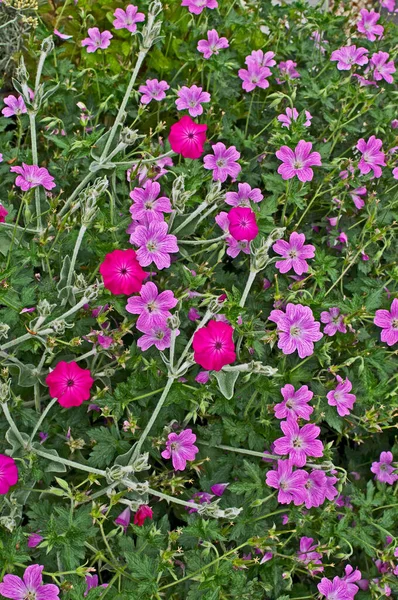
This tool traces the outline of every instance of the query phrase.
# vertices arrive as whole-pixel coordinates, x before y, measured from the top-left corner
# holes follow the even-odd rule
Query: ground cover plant
[[[114,0],[4,1],[0,4],[1,89],[0,148],[0,597],[18,600],[144,599],[366,600],[398,596],[398,467],[397,416],[398,270],[397,259],[398,195],[396,55],[398,40],[394,0],[371,3],[329,2],[313,8],[306,2],[235,0],[179,0],[127,3]]]

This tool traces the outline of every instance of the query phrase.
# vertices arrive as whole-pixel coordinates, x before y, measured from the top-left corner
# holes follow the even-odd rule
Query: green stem
[[[13,419],[9,410],[7,402],[5,402],[1,404],[4,414],[9,424],[11,429],[23,448],[25,447],[25,442],[22,437]]]
[[[106,476],[106,471],[101,470],[68,460],[55,455],[50,454],[42,450],[34,449],[34,453],[50,461],[59,463],[83,471],[98,475],[104,477]]]
[[[35,427],[32,433],[30,438],[32,443],[33,441],[35,436],[48,413],[58,400],[57,398],[53,398],[49,404],[48,404],[37,422]]]
[[[31,112],[29,114],[31,137],[32,159],[33,165],[39,166],[38,165],[37,140],[36,135],[36,128],[35,113]],[[36,211],[37,227],[39,234],[41,233],[43,228],[42,225],[41,208],[40,197],[40,190],[39,186],[35,186],[35,205]]]
[[[78,254],[83,238],[87,228],[84,224],[82,224],[77,238],[73,252],[69,270],[67,278],[66,287],[71,285],[72,278]]]
[[[256,271],[250,271],[249,276],[247,280],[246,285],[241,298],[239,305],[242,309],[243,308],[246,302],[247,297],[254,282],[256,276],[258,272]]]

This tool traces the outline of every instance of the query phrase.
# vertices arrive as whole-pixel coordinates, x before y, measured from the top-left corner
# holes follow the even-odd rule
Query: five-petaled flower
[[[309,307],[301,305],[295,305],[289,302],[286,307],[286,312],[277,309],[271,311],[269,319],[277,324],[277,329],[279,337],[278,346],[284,354],[291,354],[297,350],[299,357],[304,358],[313,354],[314,350],[314,342],[318,341],[324,336],[320,331],[320,323],[315,321],[312,311]]]
[[[235,349],[233,339],[233,329],[229,324],[219,321],[211,320],[206,327],[202,327],[195,332],[193,339],[194,358],[195,362],[207,370],[221,371],[223,366],[233,363],[236,359]]]
[[[104,260],[100,266],[99,271],[102,276],[105,287],[110,290],[112,294],[118,295],[122,294],[129,295],[136,292],[139,292],[142,286],[143,280],[147,277],[147,273],[143,271],[139,262],[135,251],[131,249],[125,250],[116,250],[106,255]]]
[[[381,336],[381,341],[385,342],[388,346],[392,346],[398,342],[398,300],[396,297],[392,302],[389,312],[387,309],[380,309],[375,312],[374,324],[382,329]]]
[[[312,143],[300,140],[295,149],[293,150],[287,146],[282,146],[276,153],[277,158],[283,162],[278,168],[278,172],[285,181],[291,179],[296,175],[300,181],[304,182],[311,181],[313,177],[313,173],[312,166],[321,166],[321,155],[317,152],[312,152]]]
[[[50,190],[56,186],[54,179],[50,174],[46,168],[33,165],[28,165],[22,162],[22,166],[17,166],[11,167],[10,171],[18,174],[14,183],[23,190],[21,191],[26,191],[39,186],[43,186],[46,190]]]
[[[220,49],[223,49],[229,47],[229,43],[226,37],[219,37],[218,32],[214,29],[207,31],[207,40],[201,40],[198,42],[197,49],[202,54],[205,59],[209,59],[213,54],[217,55]]]
[[[75,362],[70,362],[60,361],[52,371],[46,376],[46,383],[49,388],[49,393],[52,398],[56,398],[61,406],[65,408],[75,407],[79,406],[90,397],[90,391],[94,381],[89,370],[83,369]]]
[[[114,13],[115,20],[113,22],[113,26],[117,29],[125,29],[132,33],[135,33],[137,29],[136,23],[141,22],[145,20],[145,15],[139,12],[137,7],[133,5],[128,5],[125,10],[117,8]]]
[[[314,258],[315,254],[315,247],[310,244],[305,244],[305,235],[294,232],[290,235],[289,242],[279,239],[273,246],[274,253],[281,255],[283,259],[276,262],[275,267],[282,273],[286,273],[293,269],[298,276],[309,271],[309,267],[306,259]]]
[[[26,568],[22,579],[15,575],[8,574],[4,576],[2,583],[0,583],[0,594],[6,598],[13,600],[59,600],[59,588],[53,584],[43,584],[42,577],[42,572],[45,566],[34,564]]]
[[[204,169],[213,170],[213,180],[218,180],[224,183],[229,175],[234,181],[241,170],[241,166],[236,162],[240,157],[240,153],[237,151],[235,145],[228,148],[221,141],[211,146],[214,154],[209,154],[204,157]]]
[[[179,471],[185,470],[187,461],[191,461],[195,460],[195,457],[199,450],[194,444],[196,440],[196,436],[191,429],[182,430],[180,434],[170,433],[166,442],[166,449],[161,454],[163,458],[167,459],[171,458],[174,470]]]
[[[81,45],[87,48],[87,53],[94,53],[99,49],[104,50],[110,45],[110,41],[114,36],[107,30],[100,32],[99,27],[88,28],[88,37],[81,41]]]
[[[195,123],[190,117],[186,115],[179,120],[178,122],[173,124],[170,129],[169,140],[170,145],[173,151],[181,155],[185,158],[198,159],[203,153],[206,140],[207,125]]]
[[[0,454],[0,495],[4,495],[8,493],[10,487],[14,486],[18,481],[18,469],[15,461],[13,458],[3,454]]]

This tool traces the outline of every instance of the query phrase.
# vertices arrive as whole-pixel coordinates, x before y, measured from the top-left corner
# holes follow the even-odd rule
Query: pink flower
[[[147,277],[147,273],[143,271],[137,258],[135,251],[131,249],[125,250],[115,250],[107,254],[100,266],[99,271],[102,276],[105,288],[110,290],[112,294],[118,295],[123,294],[130,295],[141,290],[143,280]]]
[[[159,81],[156,79],[146,79],[146,85],[142,85],[139,87],[139,91],[142,95],[140,101],[143,104],[147,105],[153,100],[159,101],[163,100],[166,96],[165,91],[170,87],[167,82],[163,80]]]
[[[265,53],[261,50],[255,50],[251,52],[251,54],[246,57],[245,62],[248,67],[255,65],[262,67],[273,67],[276,63],[274,59],[275,53],[271,51]]]
[[[88,28],[88,37],[81,41],[81,45],[87,47],[87,52],[90,53],[96,52],[99,49],[105,50],[110,44],[110,41],[114,36],[107,30],[101,33],[98,27]]]
[[[381,166],[386,166],[385,159],[385,155],[382,149],[382,140],[378,139],[373,135],[372,135],[367,142],[363,138],[359,139],[356,148],[363,154],[358,164],[358,167],[362,175],[367,174],[372,170],[374,174],[374,177],[378,178],[381,176],[382,172]]]
[[[281,504],[289,504],[293,501],[296,506],[303,504],[305,497],[305,490],[304,486],[305,482],[305,471],[301,470],[297,470],[293,471],[293,464],[291,460],[278,460],[277,469],[275,470],[268,471],[266,477],[266,484],[271,487],[275,488],[279,490],[278,497],[278,502]]]
[[[309,307],[305,306],[288,303],[286,307],[286,313],[280,310],[272,310],[269,319],[277,324],[277,328],[279,336],[278,347],[282,350],[284,354],[291,354],[297,350],[300,358],[304,358],[313,354],[314,350],[314,342],[319,340],[324,336],[320,331],[320,323],[315,321],[312,311]]]
[[[310,39],[314,40],[314,47],[319,50],[321,54],[325,54],[326,50],[325,46],[323,45],[327,45],[329,43],[327,40],[323,40],[321,35],[319,31],[315,31],[311,34]]]
[[[348,332],[344,323],[344,315],[340,315],[340,309],[337,307],[333,307],[326,311],[321,312],[320,319],[322,323],[327,324],[324,330],[324,334],[330,336],[334,336],[338,331],[342,333]]]
[[[56,186],[54,179],[49,173],[47,169],[43,167],[39,167],[35,165],[28,165],[22,162],[22,167],[18,166],[12,167],[9,171],[19,173],[14,183],[24,191],[37,187],[41,184],[46,190],[50,190]]]
[[[322,578],[321,582],[317,586],[318,590],[322,596],[324,596],[326,600],[353,600],[353,596],[349,593],[347,584],[338,577],[334,577],[333,582],[326,578]]]
[[[219,484],[215,484],[210,488],[212,493],[218,497],[221,497],[224,493],[226,489],[229,485],[229,483],[217,483]]]
[[[398,179],[398,167],[396,167],[392,170],[392,174],[394,179]],[[1,218],[0,221],[1,223]]]
[[[134,203],[129,209],[133,219],[140,221],[144,221],[148,222],[155,221],[164,221],[164,213],[172,213],[172,208],[169,198],[163,196],[158,198],[160,191],[160,184],[148,179],[143,188],[136,187],[129,195],[133,199]]]
[[[356,400],[356,395],[349,393],[352,389],[352,384],[348,378],[344,380],[339,376],[337,375],[338,386],[327,394],[328,404],[331,406],[336,406],[339,416],[345,416],[349,414],[353,407]]]
[[[384,309],[380,309],[376,311],[374,320],[374,324],[383,329],[381,333],[381,341],[386,342],[388,346],[391,346],[398,342],[398,299],[394,299],[391,305],[390,311]]]
[[[377,81],[381,81],[383,79],[388,83],[393,83],[394,80],[392,74],[396,72],[394,61],[388,61],[390,55],[386,52],[380,51],[373,54],[370,60],[370,65],[372,69],[373,78]]]
[[[278,64],[278,68],[280,72],[281,77],[285,78],[284,79],[284,80],[288,79],[292,80],[298,78],[302,77],[301,76],[295,68],[298,64],[291,60],[287,60],[286,62],[281,62]]]
[[[91,575],[89,574],[85,576],[86,584],[86,589],[83,595],[86,597],[91,589],[93,589],[99,587],[98,575]],[[109,584],[104,583],[106,584],[101,584],[100,588],[101,587],[106,588]]]
[[[38,546],[43,540],[44,538],[37,532],[35,533],[31,533],[28,538],[28,542],[27,544],[28,548],[34,548]]]
[[[61,33],[59,30],[55,29],[54,30],[54,34],[58,37],[63,40],[67,40],[73,38],[73,36],[72,35],[68,35]]]
[[[204,58],[208,59],[214,54],[218,54],[220,49],[229,47],[229,43],[226,37],[219,37],[218,32],[214,29],[207,31],[207,40],[201,40],[198,42],[197,49],[200,53],[203,53]]]
[[[308,421],[313,411],[313,407],[308,405],[313,396],[313,392],[306,385],[302,386],[296,391],[294,387],[290,384],[287,384],[280,390],[283,397],[283,402],[275,405],[274,410],[276,418],[280,419],[295,418],[301,418]]]
[[[172,125],[170,129],[169,140],[170,145],[173,151],[181,155],[185,158],[196,159],[200,157],[203,153],[206,140],[207,125],[203,124],[197,124],[188,116],[184,116],[176,123]]]
[[[339,49],[332,52],[330,61],[337,61],[337,70],[350,70],[354,65],[358,65],[362,66],[368,63],[368,58],[366,55],[368,54],[368,50],[362,47],[357,49],[358,48],[354,45],[343,47]]]
[[[313,143],[300,140],[294,151],[287,146],[282,146],[276,153],[277,158],[283,162],[278,168],[278,172],[284,180],[287,180],[297,176],[300,181],[304,182],[313,180],[313,170],[309,167],[316,166],[321,166],[321,155],[317,152],[311,152]]]
[[[0,201],[0,223],[4,223],[5,221],[6,216],[9,214],[7,210],[2,204]]]
[[[299,114],[296,108],[291,109],[289,106],[286,110],[286,114],[281,114],[277,116],[278,121],[282,123],[282,127],[285,127],[289,129],[293,121],[297,121]],[[306,121],[302,124],[306,127],[309,127],[311,125],[312,115],[306,109],[305,113]]]
[[[0,495],[4,495],[8,493],[10,487],[15,485],[18,481],[18,469],[15,460],[12,458],[3,454],[0,454]]]
[[[266,89],[269,85],[268,77],[271,76],[271,72],[269,68],[260,66],[255,63],[250,63],[247,69],[239,69],[238,74],[239,78],[243,81],[242,86],[243,89],[248,92],[253,91],[257,87],[262,89]]]
[[[166,459],[172,459],[173,468],[177,471],[183,471],[186,467],[186,462],[195,460],[195,457],[199,450],[194,444],[196,440],[196,435],[192,433],[192,429],[185,429],[180,434],[170,433],[166,442],[166,449],[161,454],[162,457]]]
[[[173,292],[169,290],[164,291],[159,294],[157,287],[153,282],[147,282],[142,287],[140,291],[140,296],[135,296],[128,298],[126,309],[129,313],[138,314],[137,327],[140,327],[143,332],[155,326],[161,326],[165,324],[167,318],[171,316],[170,309],[175,307],[178,301],[174,296]]]
[[[153,512],[152,509],[147,505],[143,504],[141,505],[140,505],[137,511],[134,516],[134,524],[140,527],[144,526],[145,519],[148,519],[147,518],[152,520],[153,516]]]
[[[195,381],[201,384],[205,384],[209,382],[210,376],[209,371],[200,371],[196,377],[195,376]]]
[[[306,477],[305,488],[306,492],[305,505],[307,509],[320,506],[324,503],[325,499],[326,477],[325,473],[319,469],[311,470],[311,474],[306,472]]]
[[[362,209],[365,204],[364,200],[360,197],[367,194],[367,187],[362,186],[362,187],[357,188],[349,192],[355,206],[358,210]]]
[[[115,524],[123,527],[124,532],[125,534],[127,530],[130,523],[131,517],[131,512],[129,507],[127,507],[127,508],[123,510],[115,520]]]
[[[242,250],[246,254],[250,254],[250,246],[247,240],[237,241],[232,235],[228,235],[225,239],[228,247],[227,250],[227,254],[233,258],[236,258]],[[217,224],[224,232],[230,234],[229,230],[230,224],[229,220],[228,213],[222,211],[214,218]]]
[[[158,350],[162,351],[170,347],[171,341],[171,330],[164,321],[161,325],[154,325],[150,327],[144,329],[143,327],[136,327],[145,334],[139,338],[137,344],[139,348],[143,351],[147,350],[154,345]],[[180,332],[178,329],[175,332],[177,337]]]
[[[177,243],[177,239],[175,235],[168,234],[168,224],[164,222],[152,221],[147,226],[139,225],[131,235],[130,240],[134,245],[138,246],[137,255],[138,260],[141,266],[147,266],[154,262],[157,268],[161,270],[170,266],[171,262],[170,254],[177,253],[179,250]]]
[[[46,377],[46,384],[49,388],[49,393],[51,398],[57,398],[58,402],[62,407],[67,408],[80,406],[83,402],[89,399],[90,395],[90,391],[94,381],[89,370],[80,368],[76,362],[70,362],[60,361],[52,371]]]
[[[205,103],[210,102],[211,98],[210,94],[207,92],[203,92],[201,87],[196,86],[195,84],[190,87],[183,86],[177,93],[178,98],[176,101],[176,105],[178,110],[183,110],[187,109],[192,117],[200,116],[203,112],[203,108],[200,103]]]
[[[393,456],[391,452],[387,451],[388,452],[381,452],[379,460],[372,463],[371,472],[375,474],[375,479],[383,483],[387,483],[391,485],[395,483],[398,479],[398,474],[394,474],[394,470],[396,470],[392,464],[393,460]]]
[[[323,445],[321,441],[316,439],[320,433],[320,428],[313,424],[307,424],[300,428],[296,420],[290,417],[285,421],[280,422],[280,426],[285,436],[277,439],[274,443],[274,450],[277,455],[288,455],[293,465],[300,467],[306,465],[307,456],[316,457],[323,457]]]
[[[27,109],[23,98],[20,95],[18,98],[12,95],[10,95],[4,98],[4,104],[7,106],[1,110],[4,117],[11,117],[15,115],[19,115],[27,113]]]
[[[231,209],[228,214],[229,226],[229,231],[234,239],[238,241],[251,241],[257,237],[259,231],[255,214],[250,208],[242,207],[236,207]]]
[[[236,162],[240,157],[240,153],[237,151],[235,146],[232,146],[227,149],[225,145],[221,141],[212,146],[212,148],[214,155],[209,154],[204,157],[204,169],[213,170],[213,180],[218,180],[224,183],[229,175],[234,180],[241,170],[241,166]]]
[[[274,252],[282,256],[284,260],[277,261],[275,265],[280,272],[284,274],[288,272],[292,269],[298,275],[308,272],[309,268],[308,264],[305,259],[314,258],[315,254],[315,247],[309,244],[305,245],[305,235],[294,232],[290,234],[289,242],[279,239],[273,246]]]
[[[4,576],[3,581],[0,585],[0,594],[7,598],[14,600],[22,600],[30,598],[40,600],[59,600],[59,589],[55,584],[42,584],[42,573],[44,566],[36,564],[26,568],[22,579],[17,576],[8,574]]]
[[[190,10],[188,11],[194,14],[199,15],[205,8],[214,9],[218,7],[218,2],[215,0],[182,0],[181,6],[186,6]]]
[[[125,10],[117,8],[114,13],[115,20],[113,21],[113,25],[117,30],[122,29],[126,29],[133,34],[137,29],[136,23],[141,22],[145,20],[145,16],[143,13],[139,13],[137,7],[133,5],[128,5]]]
[[[138,178],[139,185],[141,186],[146,183],[150,179],[155,181],[161,177],[169,172],[169,171],[163,167],[169,166],[173,166],[173,160],[169,157],[165,157],[159,159],[153,164],[148,167],[144,164],[132,164],[131,169],[128,169],[126,174],[127,178],[127,181],[131,182],[131,177]]]
[[[194,361],[206,370],[220,371],[223,366],[233,363],[236,359],[235,349],[233,339],[233,328],[228,324],[219,321],[211,320],[206,327],[202,327],[195,332],[193,338]]]
[[[225,202],[229,205],[236,207],[250,207],[250,201],[258,203],[263,200],[263,196],[259,188],[254,188],[252,189],[250,185],[246,183],[238,183],[238,192],[227,192]]]
[[[380,0],[380,2],[381,6],[385,8],[390,12],[394,12],[395,8],[395,1],[397,0]]]
[[[376,35],[380,39],[384,31],[384,26],[376,24],[380,17],[380,14],[375,12],[374,10],[369,11],[366,9],[362,9],[360,12],[360,19],[357,24],[357,28],[360,33],[364,33],[369,41],[376,41]]]
[[[318,543],[314,543],[314,539],[304,536],[300,538],[300,549],[297,553],[297,559],[305,565],[322,565],[321,558],[322,560],[322,554],[316,551],[319,545]],[[325,567],[321,566],[320,567],[310,568],[310,573],[312,576],[319,572],[323,571]]]

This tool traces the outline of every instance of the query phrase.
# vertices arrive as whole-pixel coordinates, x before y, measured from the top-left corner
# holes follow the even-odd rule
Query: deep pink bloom
[[[210,374],[209,371],[200,371],[196,377],[195,376],[195,381],[201,384],[207,384],[210,378]]]
[[[196,435],[192,433],[192,429],[185,429],[180,434],[170,433],[166,442],[166,449],[161,454],[162,457],[166,459],[172,459],[173,468],[177,471],[183,471],[186,467],[186,462],[195,460],[195,457],[199,450],[194,444],[196,440]]]
[[[337,61],[337,70],[350,70],[354,65],[358,65],[362,66],[368,63],[368,59],[367,55],[369,51],[365,48],[361,47],[357,49],[356,45],[344,46],[339,49],[332,52],[330,61]]]
[[[371,472],[375,474],[375,479],[383,483],[387,483],[391,485],[395,483],[398,479],[398,474],[393,472],[396,470],[392,464],[393,460],[393,456],[391,452],[387,451],[388,452],[381,452],[379,460],[372,463]]]
[[[194,358],[195,362],[207,370],[220,371],[223,366],[233,363],[236,359],[235,349],[233,339],[233,328],[228,324],[219,321],[211,320],[206,327],[202,327],[195,332],[193,339]]]
[[[229,485],[229,483],[217,483],[219,484],[215,484],[210,488],[213,494],[219,497],[221,497],[224,493],[226,489]]]
[[[126,29],[133,34],[137,29],[136,23],[141,22],[145,20],[145,15],[139,12],[137,7],[133,5],[128,5],[125,10],[117,8],[114,13],[115,20],[113,21],[113,25],[117,30],[122,29]]]
[[[87,52],[92,53],[100,49],[104,50],[110,45],[110,41],[114,36],[107,30],[100,32],[98,27],[88,28],[88,37],[81,41],[81,45],[87,47]]]
[[[178,302],[172,291],[168,290],[159,293],[156,285],[152,282],[147,282],[142,287],[140,291],[140,296],[135,296],[128,298],[126,309],[129,313],[138,314],[137,327],[141,328],[140,330],[145,331],[155,326],[162,326],[166,322],[167,318],[171,316],[170,309],[175,307]]]
[[[175,235],[168,234],[168,224],[164,222],[152,221],[147,226],[139,225],[132,234],[130,238],[131,243],[139,247],[137,251],[137,257],[141,266],[149,266],[153,261],[159,270],[170,267],[171,261],[170,254],[177,253],[179,250],[177,243],[177,239]]]
[[[319,545],[318,543],[314,543],[314,539],[304,536],[300,538],[300,549],[297,553],[297,559],[301,562],[306,566],[311,565],[309,569],[310,573],[312,576],[319,572],[325,571],[321,561],[322,557],[321,553],[316,551]],[[313,565],[321,565],[318,567]]]
[[[326,311],[321,312],[320,319],[322,323],[326,324],[326,326],[323,333],[329,336],[334,336],[338,331],[342,333],[346,333],[347,329],[344,323],[344,315],[340,315],[340,309],[337,307],[333,307]]]
[[[286,273],[293,269],[298,276],[309,271],[309,266],[305,259],[314,258],[315,254],[315,247],[309,244],[305,244],[305,235],[294,232],[290,234],[289,242],[282,240],[278,240],[273,246],[274,252],[282,256],[284,260],[277,261],[275,265],[278,270],[282,273]]]
[[[176,123],[171,126],[168,140],[173,151],[181,155],[185,158],[198,159],[203,153],[206,140],[207,125],[195,123],[188,115],[183,117]]]
[[[59,588],[53,584],[42,584],[42,573],[44,566],[36,564],[26,568],[22,579],[17,576],[9,574],[5,575],[0,586],[0,594],[6,598],[13,600],[25,600],[31,598],[37,600],[59,600]]]
[[[130,523],[131,517],[131,512],[129,507],[127,507],[127,508],[123,510],[115,520],[115,524],[122,526],[124,530],[125,534]]]
[[[225,239],[228,247],[227,250],[227,254],[233,258],[236,258],[242,250],[246,254],[250,254],[250,247],[249,242],[244,240],[238,242],[232,235],[228,235]],[[222,211],[214,218],[219,227],[226,233],[230,234],[229,228],[230,224],[229,220],[228,213]]]
[[[391,305],[390,311],[384,309],[380,309],[376,311],[374,320],[374,324],[383,329],[381,333],[381,341],[386,342],[388,346],[391,346],[398,342],[398,299],[394,299]]]
[[[213,154],[209,154],[204,157],[204,169],[213,170],[213,180],[218,180],[224,183],[229,175],[234,181],[241,170],[241,166],[236,162],[240,157],[240,153],[237,151],[235,146],[232,146],[227,149],[225,145],[221,141],[212,146]]]
[[[11,457],[7,456],[3,454],[0,454],[0,495],[4,495],[8,493],[10,487],[15,485],[18,481],[18,469],[15,460]]]
[[[218,7],[218,2],[215,0],[182,0],[181,6],[186,6],[190,10],[188,11],[194,14],[199,15],[205,8],[214,9]]]
[[[145,519],[148,519],[147,518],[152,520],[153,516],[153,512],[152,509],[147,505],[143,504],[141,505],[140,505],[137,511],[134,516],[134,524],[140,527],[144,526]]]
[[[89,370],[83,369],[75,362],[70,362],[60,361],[50,373],[46,377],[46,384],[49,388],[49,393],[51,398],[57,398],[59,404],[65,408],[75,407],[79,406],[90,397],[90,391],[94,381]]]
[[[236,207],[231,209],[228,214],[229,226],[229,231],[233,238],[238,241],[251,241],[257,237],[259,231],[255,213],[250,208],[244,207]]]
[[[367,142],[362,138],[358,140],[356,148],[361,152],[362,156],[358,164],[358,167],[362,175],[368,174],[372,170],[374,174],[374,177],[378,178],[381,176],[382,172],[381,166],[386,166],[385,159],[385,155],[382,149],[382,140],[376,138],[373,134]]]
[[[146,85],[142,85],[139,87],[139,91],[142,95],[140,101],[143,104],[147,105],[153,100],[159,101],[163,100],[166,96],[165,91],[170,87],[167,82],[163,80],[159,81],[156,79],[146,79]]]
[[[287,384],[280,390],[283,397],[283,402],[275,405],[274,410],[276,418],[281,419],[286,419],[290,417],[295,418],[301,418],[308,421],[314,409],[308,404],[311,400],[313,396],[313,392],[306,385],[302,386],[296,391],[294,387],[290,384]]]
[[[315,320],[311,309],[306,306],[288,303],[286,307],[286,312],[279,310],[272,310],[270,314],[269,319],[277,324],[277,328],[279,336],[278,347],[282,350],[284,354],[291,354],[297,350],[300,358],[304,358],[314,353],[314,342],[318,341],[324,336],[320,331],[320,323]]]
[[[302,77],[301,76],[296,69],[297,63],[291,60],[288,60],[284,62],[280,62],[278,65],[278,68],[280,72],[281,77],[285,80],[289,79],[292,80],[298,78]]]
[[[238,192],[227,192],[225,202],[230,205],[236,207],[250,207],[250,202],[258,203],[263,200],[263,196],[259,188],[254,188],[252,189],[250,185],[246,183],[238,183]]]
[[[178,110],[183,110],[187,109],[192,117],[197,117],[203,113],[203,108],[201,104],[210,102],[211,98],[210,93],[202,91],[202,88],[194,85],[190,87],[183,86],[177,93],[176,105]]]
[[[147,180],[143,188],[137,187],[129,193],[134,202],[130,208],[130,212],[133,219],[140,221],[145,221],[149,222],[154,221],[164,221],[164,213],[172,213],[172,208],[169,198],[164,196],[158,197],[160,193],[160,184],[155,181]]]
[[[0,223],[4,223],[5,221],[6,216],[9,214],[7,210],[0,201]]]
[[[136,327],[141,331],[145,334],[139,338],[137,342],[137,346],[143,351],[147,350],[154,345],[158,350],[162,351],[170,347],[171,343],[171,331],[165,322],[160,325],[155,325],[151,327],[145,328],[145,332],[142,327]],[[177,329],[176,332],[176,337],[181,332]]]
[[[278,497],[278,502],[281,504],[289,504],[293,501],[296,506],[303,504],[306,495],[304,486],[305,482],[305,471],[301,470],[301,469],[293,471],[293,464],[291,460],[278,460],[277,469],[275,470],[268,471],[266,477],[266,484],[271,487],[275,488],[279,490]]]
[[[272,73],[268,67],[262,67],[255,63],[250,63],[247,69],[239,69],[238,74],[239,77],[242,81],[242,88],[248,92],[253,91],[257,87],[265,89],[269,86],[269,82],[267,78],[271,76]]]
[[[288,455],[293,465],[300,467],[306,465],[307,456],[315,457],[319,457],[323,456],[323,445],[321,441],[316,439],[320,433],[320,428],[313,424],[309,423],[300,428],[296,420],[290,417],[285,421],[280,422],[280,426],[285,436],[277,439],[274,443],[274,452],[279,455]]]
[[[274,60],[275,54],[274,52],[270,51],[264,53],[262,49],[252,51],[250,55],[246,56],[245,62],[248,67],[255,65],[262,67],[271,67],[275,65],[276,61]]]
[[[22,96],[16,97],[14,95],[10,95],[4,98],[4,104],[7,106],[1,110],[4,117],[11,117],[15,115],[20,115],[28,112],[24,100]]]
[[[335,485],[338,481],[339,480],[335,477],[326,477],[326,483],[324,491],[326,498],[330,500],[331,501],[333,501],[336,496],[337,496],[339,492],[338,491],[335,487]]]
[[[27,544],[28,548],[34,548],[38,546],[43,540],[44,538],[37,532],[35,533],[31,533],[28,538],[28,542]]]
[[[353,596],[348,589],[347,583],[342,580],[337,576],[331,581],[326,578],[322,578],[321,582],[317,586],[319,592],[324,596],[326,600],[353,600]]]
[[[364,200],[360,197],[366,195],[367,191],[367,189],[365,186],[361,186],[349,192],[355,206],[358,210],[362,209],[365,204]]]
[[[378,25],[377,22],[381,15],[373,10],[369,11],[366,9],[362,9],[360,12],[360,19],[357,24],[357,28],[360,33],[364,33],[369,41],[375,41],[377,36],[379,38],[383,35],[384,29],[383,25]]]
[[[130,295],[140,291],[143,281],[147,277],[147,273],[143,271],[136,255],[135,251],[131,249],[125,250],[115,250],[107,254],[100,266],[99,271],[102,276],[105,287],[113,294],[117,295],[121,294]]]
[[[380,81],[384,79],[388,83],[393,83],[394,80],[392,74],[396,72],[394,61],[389,61],[389,54],[386,52],[380,51],[373,54],[370,60],[370,64],[372,71],[373,77],[376,81]]]
[[[22,167],[20,166],[11,167],[10,171],[19,173],[14,183],[24,191],[37,187],[41,185],[47,190],[50,190],[56,186],[54,179],[50,174],[46,168],[33,165],[28,165],[22,162]]]
[[[296,108],[291,108],[286,108],[286,112],[281,114],[277,117],[278,121],[282,123],[282,127],[285,127],[289,129],[293,121],[297,121],[299,114]],[[311,125],[312,115],[306,109],[305,114],[306,120],[303,124],[305,127],[309,127]]]
[[[338,374],[337,376],[338,386],[327,394],[328,404],[331,406],[336,406],[338,414],[341,416],[345,416],[349,414],[353,407],[356,400],[356,396],[354,394],[350,393],[352,389],[352,384],[347,377],[344,381]]]
[[[317,152],[311,152],[313,143],[300,140],[294,151],[287,146],[282,146],[276,153],[277,158],[283,162],[278,168],[278,172],[284,180],[287,180],[297,176],[300,181],[304,182],[313,180],[313,170],[309,167],[316,166],[321,166],[321,155]]]
[[[91,575],[89,574],[85,576],[86,584],[86,589],[83,595],[86,597],[91,589],[99,587],[99,583],[98,576],[94,574],[95,575]],[[109,584],[103,583],[100,587],[106,588]]]
[[[204,58],[208,59],[214,54],[218,54],[220,49],[229,47],[229,43],[226,37],[219,37],[218,32],[214,29],[207,31],[207,40],[201,40],[198,42],[197,49],[200,53],[203,53]]]

